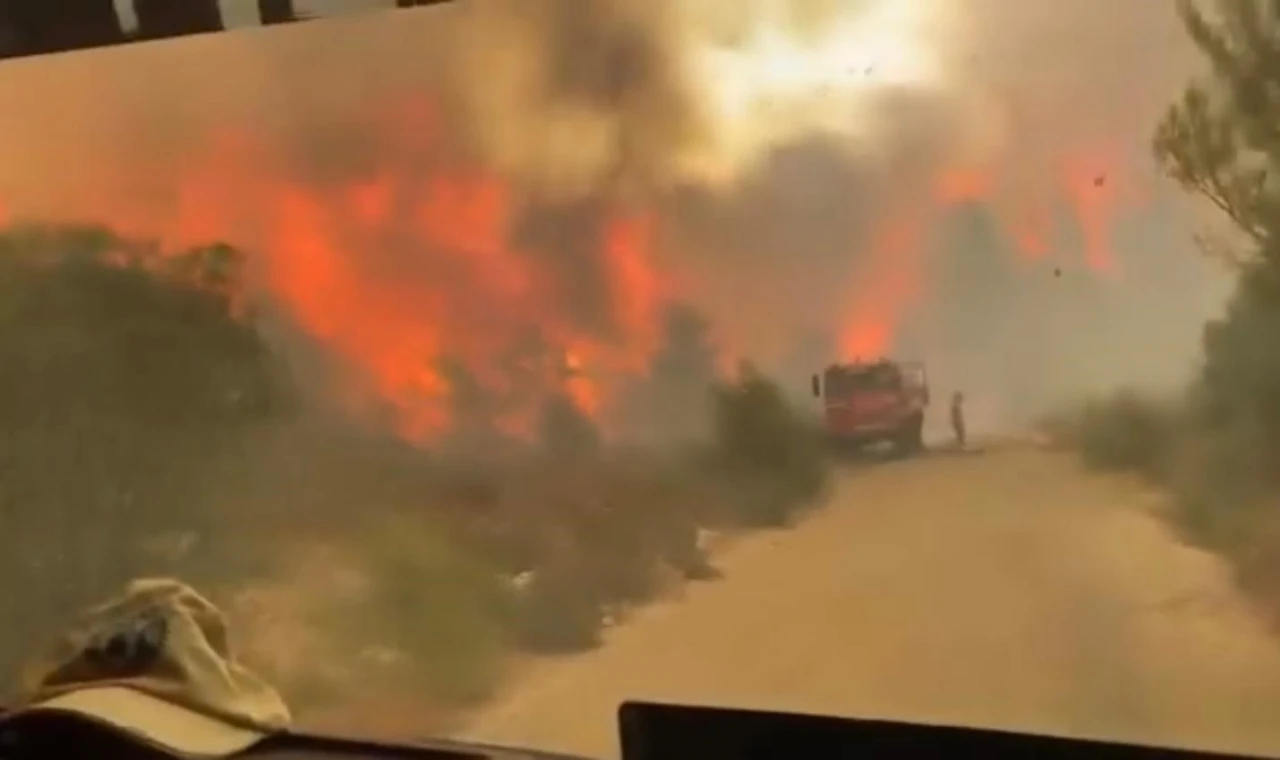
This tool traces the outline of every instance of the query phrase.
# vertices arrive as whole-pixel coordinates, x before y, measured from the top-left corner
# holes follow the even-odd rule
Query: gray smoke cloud
[[[482,0],[459,7],[459,33],[450,49],[450,91],[466,126],[461,132],[482,155],[546,196],[577,198],[602,191],[652,190],[669,182],[686,156],[704,146],[709,138],[698,95],[686,76],[682,34],[670,2],[642,3],[614,0],[585,3],[568,0],[536,0],[518,3]]]
[[[1072,295],[1053,277],[1055,338],[1032,317],[1046,308],[1044,298],[998,299],[995,285],[979,278],[962,288],[935,286],[906,329],[904,347],[945,367],[940,383],[986,387],[992,396],[1017,395],[1027,408],[1092,383],[1163,380],[1182,372],[1194,356],[1198,323],[1215,303],[1213,278],[1183,241],[1190,237],[1146,162],[1148,132],[1159,112],[1196,65],[1170,4],[1035,0],[973,0],[936,5],[948,21],[933,37],[949,73],[944,88],[895,88],[859,99],[857,119],[869,127],[856,140],[838,131],[791,132],[742,165],[731,183],[706,184],[691,167],[714,148],[718,133],[704,84],[689,72],[699,44],[738,45],[766,17],[797,40],[816,39],[833,19],[872,7],[872,1],[753,2],[649,0],[477,0],[439,8],[8,63],[0,71],[0,111],[24,116],[0,123],[0,201],[12,213],[48,216],[90,215],[103,197],[162,207],[209,134],[230,125],[252,133],[306,180],[321,185],[363,178],[392,161],[417,174],[460,159],[488,165],[515,180],[525,213],[516,231],[534,256],[553,261],[578,318],[608,333],[598,259],[596,210],[628,202],[659,210],[664,223],[660,252],[667,262],[693,273],[705,309],[743,352],[761,354],[793,376],[804,376],[857,291],[858,264],[889,207],[928,196],[933,175],[975,150],[994,158],[1007,196],[1050,195],[1060,189],[1064,161],[1083,149],[1105,145],[1107,168],[1151,189],[1146,207],[1123,210],[1125,229],[1117,241],[1131,270],[1119,283],[1079,286],[1114,293],[1116,321],[1143,327],[1104,329],[1094,296]],[[929,324],[961,324],[982,305],[1001,304],[991,321],[1023,326],[1018,341],[1049,340],[1052,368],[1007,383],[1003,348],[944,336]],[[382,104],[429,91],[452,139],[417,157],[389,150],[374,113]],[[1008,242],[961,231],[944,219],[930,233],[929,280]],[[414,272],[408,258],[427,254],[396,249],[376,267]],[[1070,224],[1054,241],[1072,249]],[[1006,278],[1004,292],[1030,285]]]

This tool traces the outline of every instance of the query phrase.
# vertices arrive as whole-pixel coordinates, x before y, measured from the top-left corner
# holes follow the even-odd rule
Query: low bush
[[[779,526],[787,524],[798,512],[815,503],[827,484],[829,473],[827,459],[820,434],[787,401],[777,386],[748,365],[743,365],[736,378],[719,384],[714,391],[715,448],[712,456],[713,466],[739,484],[734,497],[738,517],[745,526]]]
[[[515,628],[519,645],[529,652],[552,654],[571,652],[594,647],[599,643],[604,612],[601,595],[592,578],[583,572],[584,566],[568,559],[538,569],[528,585],[519,592]]]
[[[1180,429],[1177,416],[1172,407],[1130,391],[1084,403],[1079,408],[1057,418],[1051,424],[1051,430],[1077,447],[1087,465],[1100,469],[1138,472],[1155,478],[1166,474]]]

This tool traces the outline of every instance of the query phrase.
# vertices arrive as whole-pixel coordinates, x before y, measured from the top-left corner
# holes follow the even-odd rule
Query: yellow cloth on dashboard
[[[108,724],[179,754],[198,757],[221,757],[239,752],[289,725],[291,715],[277,691],[232,657],[225,618],[219,609],[189,586],[173,579],[142,579],[131,582],[121,596],[87,611],[45,655],[24,672],[25,699],[13,717],[35,710],[69,711]]]

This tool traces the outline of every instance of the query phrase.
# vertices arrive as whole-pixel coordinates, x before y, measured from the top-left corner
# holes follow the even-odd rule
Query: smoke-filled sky
[[[443,391],[428,359],[448,353],[502,384],[496,357],[532,328],[574,360],[630,372],[653,343],[664,299],[691,298],[709,313],[727,349],[756,357],[799,385],[815,363],[843,354],[908,353],[932,363],[939,385],[963,388],[993,415],[1018,416],[1085,388],[1128,382],[1159,383],[1180,379],[1193,358],[1200,324],[1221,297],[1222,281],[1194,252],[1176,193],[1153,172],[1146,142],[1159,114],[1196,68],[1171,0],[464,0],[454,5],[5,63],[0,80],[0,204],[10,215],[94,219],[180,241],[227,237],[257,252],[260,281],[308,331],[410,407]]]

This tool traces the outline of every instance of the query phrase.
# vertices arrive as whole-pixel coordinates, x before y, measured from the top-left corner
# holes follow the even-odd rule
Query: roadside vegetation
[[[371,693],[412,706],[418,731],[425,713],[440,716],[493,694],[519,653],[564,653],[590,648],[630,610],[682,582],[716,577],[708,537],[747,528],[784,526],[818,502],[827,470],[817,437],[771,382],[747,365],[732,377],[719,377],[706,323],[685,307],[671,308],[666,341],[634,391],[637,420],[674,419],[685,428],[651,431],[642,443],[614,444],[561,393],[547,393],[531,441],[496,434],[478,384],[456,398],[455,430],[432,446],[414,447],[377,425],[344,418],[304,391],[260,315],[244,298],[242,253],[222,244],[162,255],[152,247],[89,228],[24,226],[0,233],[0,502],[10,548],[0,560],[5,598],[15,611],[0,643],[6,676],[75,611],[142,575],[175,575],[206,591],[227,610],[244,657],[280,686],[304,720],[336,720]],[[452,367],[455,388],[468,388],[465,368]]]
[[[1276,4],[1254,0],[1224,0],[1214,3],[1184,3],[1181,7],[1186,29],[1209,63],[1207,76],[1189,85],[1158,126],[1154,138],[1155,155],[1172,178],[1221,211],[1237,233],[1232,240],[1207,250],[1235,268],[1236,286],[1224,315],[1204,328],[1201,371],[1182,399],[1167,404],[1127,393],[1091,402],[1049,424],[1051,432],[1077,446],[1086,462],[1098,468],[1139,472],[1169,488],[1175,498],[1174,518],[1189,538],[1230,558],[1240,582],[1280,624],[1280,530],[1280,434],[1280,129],[1280,17]]]

